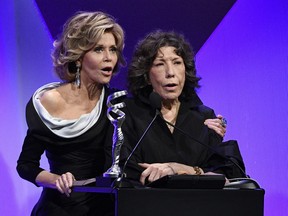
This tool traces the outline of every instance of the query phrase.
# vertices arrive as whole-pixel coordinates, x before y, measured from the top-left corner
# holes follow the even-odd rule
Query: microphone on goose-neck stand
[[[120,177],[116,179],[114,183],[114,187],[133,187],[133,184],[129,182],[130,181],[126,179],[126,175],[125,172],[127,165],[134,153],[137,149],[155,121],[158,115],[161,115],[161,112],[159,111],[161,108],[161,100],[158,100],[156,99],[154,94],[150,94],[149,97],[149,99],[150,103],[154,103],[150,105],[154,108],[156,108],[156,112],[154,116],[138,141],[131,152],[127,158],[124,163]],[[158,94],[156,95],[157,98],[157,95],[160,97]]]
[[[149,97],[150,103],[152,107],[156,109],[156,113],[158,113],[158,114],[163,121],[180,132],[184,135],[195,141],[200,144],[204,146],[218,155],[224,159],[233,163],[233,165],[235,165],[245,177],[250,179],[248,175],[245,172],[240,166],[240,165],[236,163],[236,162],[222,154],[212,147],[202,142],[201,142],[190,135],[178,127],[173,124],[172,124],[164,119],[160,111],[161,109],[161,98],[159,94],[155,92],[152,92]]]

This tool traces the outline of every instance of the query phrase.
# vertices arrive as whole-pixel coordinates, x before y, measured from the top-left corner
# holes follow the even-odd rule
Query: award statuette
[[[125,119],[125,113],[120,110],[120,108],[124,108],[125,104],[124,102],[113,104],[112,105],[111,101],[122,96],[127,95],[127,91],[123,89],[123,91],[114,92],[114,93],[108,96],[107,101],[107,116],[111,123],[113,124],[114,128],[113,138],[112,151],[112,165],[103,175],[104,177],[117,178],[121,175],[121,170],[119,166],[120,154],[121,147],[124,142],[124,137],[122,132],[121,127]]]

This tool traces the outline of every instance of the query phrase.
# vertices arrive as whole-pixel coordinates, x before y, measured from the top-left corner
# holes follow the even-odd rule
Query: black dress
[[[43,122],[36,111],[31,98],[26,107],[26,118],[28,126],[28,130],[24,142],[21,154],[17,162],[17,170],[20,176],[36,185],[35,180],[38,174],[44,169],[40,167],[39,162],[42,154],[45,152],[48,159],[51,172],[60,175],[67,172],[71,172],[77,180],[87,179],[102,175],[104,168],[104,149],[103,149],[107,128],[110,127],[110,123],[106,117],[106,109],[104,105],[98,120],[91,128],[81,135],[73,138],[65,138],[58,136],[51,131]],[[113,203],[110,195],[90,193],[80,193],[72,192],[70,198],[55,189],[43,188],[41,196],[34,208],[31,215],[50,215],[54,216],[73,215],[113,215]],[[103,100],[106,102],[107,96],[107,89]]]

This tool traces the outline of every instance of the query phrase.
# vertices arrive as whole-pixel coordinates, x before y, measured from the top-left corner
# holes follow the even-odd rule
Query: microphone
[[[163,116],[162,115],[160,111],[162,106],[161,100],[162,100],[159,94],[153,91],[153,92],[150,93],[149,98],[150,104],[152,107],[152,108],[156,109],[156,111],[159,115]]]
[[[138,141],[129,155],[125,161],[125,162],[122,169],[121,176],[114,182],[114,186],[117,187],[133,187],[132,184],[126,181],[124,181],[125,176],[126,178],[125,170],[128,163],[130,159],[133,155],[146,135],[149,130],[159,114],[160,116],[161,114],[159,110],[161,109],[161,99],[158,93],[157,95],[151,93],[149,96],[149,100],[153,108],[155,107],[156,108],[156,112],[153,118],[147,127]]]
[[[152,107],[156,109],[156,112],[164,122],[171,126],[180,132],[184,135],[195,141],[200,144],[204,146],[218,155],[224,159],[233,163],[233,165],[235,165],[245,177],[245,178],[249,178],[249,177],[245,172],[240,166],[240,165],[230,158],[220,153],[219,151],[212,147],[196,139],[189,134],[184,131],[180,128],[169,122],[164,119],[160,111],[161,109],[161,98],[159,94],[155,92],[152,92],[149,97],[150,103]]]

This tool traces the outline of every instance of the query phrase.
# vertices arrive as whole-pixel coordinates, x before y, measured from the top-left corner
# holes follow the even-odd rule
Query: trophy
[[[119,109],[125,107],[125,103],[123,102],[114,104],[113,105],[111,101],[122,96],[127,95],[127,90],[122,90],[124,91],[118,91],[108,96],[107,101],[107,116],[111,123],[113,124],[114,128],[113,138],[112,151],[112,165],[103,175],[104,177],[117,178],[121,175],[121,170],[119,166],[120,157],[120,153],[121,147],[124,142],[124,138],[121,127],[125,119],[125,113]]]

